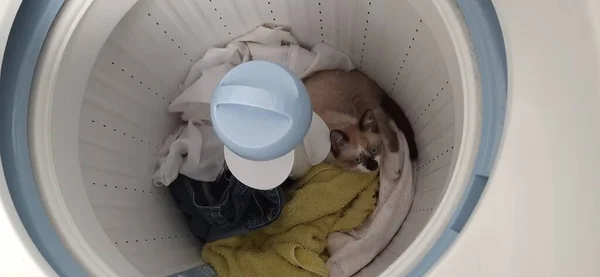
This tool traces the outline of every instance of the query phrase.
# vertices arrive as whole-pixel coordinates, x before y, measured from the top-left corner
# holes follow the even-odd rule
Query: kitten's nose
[[[370,171],[373,171],[377,170],[378,166],[378,162],[372,159],[367,159],[365,165],[366,169]]]

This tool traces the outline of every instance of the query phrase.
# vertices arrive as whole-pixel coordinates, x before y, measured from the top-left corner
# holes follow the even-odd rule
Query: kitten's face
[[[382,150],[382,141],[376,121],[372,111],[368,109],[362,117],[357,125],[346,128],[343,130],[334,130],[330,132],[331,147],[331,151],[335,159],[334,163],[343,169],[348,170],[353,170],[363,172],[373,172],[379,169]]]

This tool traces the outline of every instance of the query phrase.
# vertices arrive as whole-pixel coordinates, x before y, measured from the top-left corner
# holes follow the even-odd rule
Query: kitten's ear
[[[365,112],[361,118],[359,123],[359,127],[361,131],[368,131],[366,130],[376,133],[380,132],[379,131],[378,127],[373,111],[369,109],[365,111]]]
[[[339,155],[341,149],[349,143],[349,139],[347,135],[343,132],[339,130],[334,130],[330,132],[330,134],[331,148],[332,152],[335,156]]]

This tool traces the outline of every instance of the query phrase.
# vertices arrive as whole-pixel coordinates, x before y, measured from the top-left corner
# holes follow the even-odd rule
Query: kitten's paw
[[[394,172],[393,173],[389,178],[391,181],[395,182],[399,181],[400,177],[401,179],[402,174],[402,170],[401,169]]]
[[[402,176],[402,171],[403,173],[402,169],[400,169],[395,172],[395,173],[398,179]]]
[[[400,152],[391,152],[384,160],[382,167],[382,176],[386,179],[390,181],[394,182],[399,180],[402,174],[403,158]]]

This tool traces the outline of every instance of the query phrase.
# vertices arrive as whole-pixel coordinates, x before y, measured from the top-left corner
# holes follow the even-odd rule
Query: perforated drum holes
[[[436,93],[435,97],[431,99],[420,115],[411,125],[413,127],[415,127],[419,122],[421,118],[425,113],[426,115],[427,107],[431,107],[431,106],[437,97],[439,97],[439,93]],[[440,90],[443,91],[444,89],[442,86]],[[445,83],[448,84],[448,82]]]
[[[416,209],[410,210],[411,213],[420,212],[431,211],[435,208],[425,208],[423,209]]]
[[[223,21],[223,17],[221,13],[219,12],[218,8],[214,8],[213,11],[214,15],[215,13],[215,19],[218,15],[218,20],[221,22]],[[227,24],[223,23],[221,23],[224,28],[223,31],[228,33],[228,35],[231,35],[231,31],[227,28]],[[213,3],[213,1],[211,0],[209,0],[209,3]],[[218,3],[216,0],[215,3]]]
[[[445,153],[449,153],[449,151],[454,149],[454,146],[451,146],[451,147],[447,149],[445,151],[440,152],[440,154],[425,161],[420,165],[417,167],[416,171],[418,172],[425,168],[429,165],[433,163],[433,162],[441,157],[443,157]]]
[[[114,185],[110,185],[112,189],[113,186],[114,188],[115,189],[124,190],[137,192],[144,193],[148,192],[149,194],[162,195],[164,196],[169,195],[168,191],[165,189],[161,191],[154,191],[150,190],[146,191],[147,190],[141,190],[141,191],[136,188],[130,189],[130,187],[124,186]],[[98,182],[92,182],[92,186],[97,186]],[[109,187],[109,184],[102,184],[103,186],[107,188]]]
[[[106,125],[107,124],[102,124],[102,127],[105,128],[112,129],[112,132],[119,132],[117,128],[112,128]],[[134,136],[128,136],[126,132],[124,132],[123,131],[122,136],[127,137],[135,140],[137,138]],[[144,141],[144,139],[139,139],[139,142],[146,144],[146,142],[148,146],[152,146],[152,143],[150,142]],[[97,122],[96,120],[92,119],[91,122],[92,124],[96,124]],[[156,147],[158,148],[158,144]]]
[[[169,36],[168,33],[168,31],[163,29],[162,31],[163,33],[167,38],[169,40],[174,43],[175,43],[175,39],[174,38]],[[156,27],[157,26],[160,26],[160,24],[159,22],[155,22]],[[151,17],[151,13],[147,13],[147,16],[150,17]],[[179,45],[177,45],[178,49],[181,49],[181,46]],[[187,53],[184,52],[184,56],[187,56]],[[190,62],[193,62],[193,59],[189,59]]]
[[[272,10],[270,10],[270,15],[273,16],[272,21],[275,22],[276,20],[276,18],[274,16],[274,11]],[[269,1],[268,0],[267,5],[271,5],[271,2]]]
[[[410,42],[405,53],[405,57],[408,57],[413,48],[415,39],[415,37],[412,37]],[[398,75],[403,71],[404,67],[405,66],[400,66],[400,70],[398,71]],[[394,82],[391,89],[393,91],[396,83]],[[402,64],[405,64],[406,62],[406,58],[402,60]],[[415,29],[415,33],[418,33],[418,29],[419,28]],[[424,21],[422,19],[418,21],[421,23]]]
[[[128,79],[132,80],[138,84],[142,86],[144,86],[144,82],[142,81],[138,81],[134,75],[128,74],[127,74],[125,69],[124,68],[120,68],[121,72],[125,73],[126,76],[129,75],[129,77]],[[111,61],[111,65],[115,65],[117,64],[113,61]],[[166,98],[161,96],[162,100],[166,100]],[[148,85],[147,90],[151,90],[151,86],[150,88]],[[154,92],[155,95],[159,95],[158,92]],[[187,53],[183,53],[186,55],[187,55]],[[171,104],[171,102],[168,103]]]
[[[358,69],[362,69],[364,58],[364,54],[366,46],[368,35],[368,27],[370,12],[370,7],[372,4],[372,2],[370,2],[368,3],[369,7],[367,10],[367,16],[366,16],[364,32],[362,44],[361,53],[359,61]]]
[[[319,11],[320,21],[320,35],[322,39],[321,38],[321,43],[325,43],[323,29],[324,29],[323,26],[322,21],[323,17],[321,8],[322,4],[321,2],[318,3],[319,9],[318,13]]]
[[[159,240],[165,240],[165,238],[168,240],[174,239],[177,240],[190,238],[194,237],[190,234],[178,234],[180,235],[175,235],[159,237],[147,237],[134,239],[130,239],[122,241],[120,242],[122,243],[129,244],[130,242],[141,243],[149,242],[154,243]],[[114,245],[119,245],[119,241],[113,241]]]

